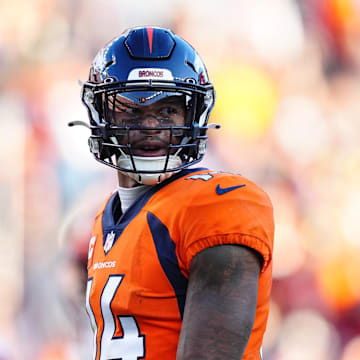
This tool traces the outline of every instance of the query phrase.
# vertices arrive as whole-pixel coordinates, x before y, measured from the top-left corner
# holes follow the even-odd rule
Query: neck
[[[148,190],[152,187],[148,185],[141,185],[139,186],[127,188],[119,186],[118,188],[118,192],[120,200],[121,208],[123,214]]]

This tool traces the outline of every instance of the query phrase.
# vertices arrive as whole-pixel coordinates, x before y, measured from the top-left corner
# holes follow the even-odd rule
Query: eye
[[[165,106],[160,109],[159,114],[165,116],[169,116],[174,115],[178,113],[178,109],[176,107],[170,106]]]
[[[124,104],[120,104],[116,106],[116,111],[119,112],[128,114],[132,115],[134,114],[138,114],[140,111],[140,109],[135,107],[123,105]]]

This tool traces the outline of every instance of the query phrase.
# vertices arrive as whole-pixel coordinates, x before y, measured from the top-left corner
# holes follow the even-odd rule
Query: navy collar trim
[[[150,199],[153,195],[167,185],[176,180],[180,178],[188,175],[195,172],[206,170],[209,170],[205,168],[197,168],[185,169],[175,174],[169,178],[158,184],[152,187],[147,191],[133,204],[129,208],[124,214],[123,213],[117,223],[114,222],[113,210],[114,202],[119,202],[119,196],[117,191],[111,197],[105,207],[102,220],[103,234],[104,244],[107,238],[107,234],[114,230],[116,237],[114,243],[117,239],[122,233],[129,223],[135,218]]]

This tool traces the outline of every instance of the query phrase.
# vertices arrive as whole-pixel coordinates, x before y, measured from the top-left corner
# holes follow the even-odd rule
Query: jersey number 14
[[[94,334],[94,354],[93,359],[106,360],[110,359],[133,360],[143,359],[145,355],[145,336],[140,334],[138,325],[134,317],[130,316],[121,316],[112,314],[111,304],[118,289],[125,275],[110,275],[101,294],[100,303],[103,322],[103,330],[101,337],[99,349],[97,345],[98,327],[93,311],[90,304],[90,294],[93,280],[89,279],[87,284],[86,297],[86,307]],[[114,336],[116,329],[115,315],[118,319],[122,330],[122,336],[118,337]],[[98,353],[100,354],[98,358]]]

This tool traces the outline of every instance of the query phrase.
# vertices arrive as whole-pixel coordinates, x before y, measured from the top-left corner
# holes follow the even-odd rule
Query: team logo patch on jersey
[[[196,174],[185,178],[185,180],[200,180],[198,179],[205,181],[207,181],[211,179],[212,177],[213,179],[213,175],[209,174]]]
[[[104,250],[106,254],[107,254],[110,249],[112,248],[115,238],[115,233],[116,232],[112,231],[111,232],[107,234],[106,240],[104,246]]]

